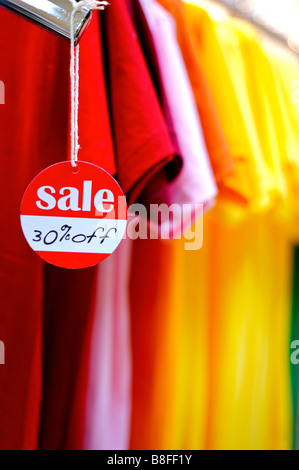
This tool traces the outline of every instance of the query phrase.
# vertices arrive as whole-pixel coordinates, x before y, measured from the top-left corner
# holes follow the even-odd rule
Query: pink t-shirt
[[[83,444],[83,450],[127,450],[129,445],[131,409],[131,356],[129,294],[128,285],[129,281],[131,250],[131,241],[127,239],[122,241],[117,250],[108,258],[98,265],[97,272],[95,307],[95,313],[92,330],[89,369],[89,378],[87,384],[86,409]]]

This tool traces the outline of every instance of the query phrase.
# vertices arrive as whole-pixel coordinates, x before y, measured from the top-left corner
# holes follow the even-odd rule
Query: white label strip
[[[89,253],[96,253],[111,254],[119,244],[125,233],[126,229],[127,221],[123,220],[84,218],[54,217],[46,216],[41,216],[21,215],[21,223],[24,234],[28,243],[33,250],[42,252]]]

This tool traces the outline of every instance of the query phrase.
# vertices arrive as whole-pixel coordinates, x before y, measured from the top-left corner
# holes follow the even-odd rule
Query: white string
[[[78,1],[72,0],[73,10],[71,14],[70,29],[71,47],[70,54],[70,70],[71,92],[71,163],[73,167],[76,167],[76,162],[78,161],[79,143],[78,114],[79,108],[79,45],[75,46],[75,41],[74,20],[76,12],[85,7],[91,10],[103,10],[108,5],[107,1],[84,0]]]

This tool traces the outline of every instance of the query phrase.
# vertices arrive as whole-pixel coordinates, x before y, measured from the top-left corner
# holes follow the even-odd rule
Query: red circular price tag
[[[67,268],[82,268],[94,265],[106,258],[116,249],[125,234],[127,221],[127,208],[125,196],[118,184],[111,175],[98,166],[85,162],[79,161],[75,169],[70,162],[62,162],[49,167],[36,176],[27,189],[22,200],[21,211],[21,224],[24,235],[31,248],[44,260],[54,265]]]

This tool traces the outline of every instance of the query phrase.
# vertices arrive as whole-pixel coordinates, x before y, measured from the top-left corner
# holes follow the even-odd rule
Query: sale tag
[[[32,249],[44,260],[54,265],[67,268],[82,268],[94,265],[106,258],[116,249],[124,236],[127,222],[127,208],[125,196],[118,184],[111,175],[101,168],[90,163],[78,161],[76,167],[72,166],[70,162],[62,162],[49,167],[36,176],[27,189],[24,195],[21,207],[21,226],[26,239]]]

